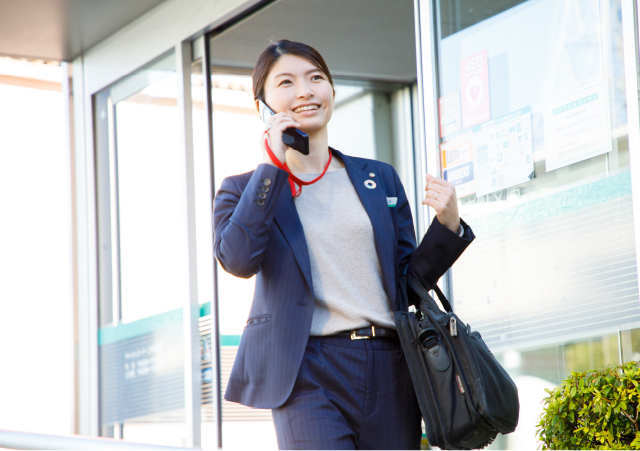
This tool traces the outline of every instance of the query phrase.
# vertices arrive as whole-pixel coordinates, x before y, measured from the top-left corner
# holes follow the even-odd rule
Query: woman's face
[[[326,75],[319,69],[305,58],[285,54],[279,58],[272,68],[266,79],[264,87],[265,102],[277,113],[285,113],[290,115],[294,120],[300,124],[300,129],[308,133],[312,133],[325,127],[332,116],[334,99],[334,93],[333,88]]]

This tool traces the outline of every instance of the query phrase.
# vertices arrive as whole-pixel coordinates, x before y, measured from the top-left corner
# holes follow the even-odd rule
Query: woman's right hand
[[[285,113],[278,113],[271,117],[266,125],[267,134],[266,135],[270,148],[277,159],[283,164],[285,160],[285,155],[288,148],[283,142],[282,139],[283,132],[288,128],[297,128],[301,125],[294,121],[292,117]],[[275,165],[269,156],[264,146],[264,136],[261,141],[263,150],[263,163]]]

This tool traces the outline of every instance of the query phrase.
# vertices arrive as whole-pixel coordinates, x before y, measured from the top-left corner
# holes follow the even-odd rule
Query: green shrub
[[[545,390],[550,394],[543,401],[544,411],[539,422],[537,433],[543,449],[640,449],[640,435],[638,410],[640,399],[640,373],[639,362],[631,362],[599,371],[594,370],[582,373],[574,373],[559,386],[552,390]]]

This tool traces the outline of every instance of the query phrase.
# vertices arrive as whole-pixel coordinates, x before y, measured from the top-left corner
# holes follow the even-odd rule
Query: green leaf
[[[548,395],[542,403],[544,409],[537,426],[536,434],[542,444],[542,449],[626,449],[633,448],[640,449],[640,433],[624,413],[635,416],[640,398],[640,362],[629,362],[619,366],[610,366],[600,371],[592,370],[587,373],[575,372],[553,390],[545,390]]]

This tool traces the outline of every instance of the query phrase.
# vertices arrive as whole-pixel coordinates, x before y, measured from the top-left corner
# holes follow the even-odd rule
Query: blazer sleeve
[[[403,186],[395,169],[392,167],[395,186],[395,190],[397,198],[397,215],[398,221],[397,225],[398,229],[397,256],[398,262],[399,274],[405,273],[410,262],[411,256],[416,248],[416,238],[414,224],[411,209]]]
[[[461,218],[460,220],[465,232],[460,236],[441,224],[439,220],[435,217],[418,247],[411,256],[408,271],[410,275],[420,282],[423,287],[431,289],[460,256],[475,237],[472,230]]]
[[[214,200],[213,213],[214,235],[214,253],[224,270],[237,277],[249,278],[259,272],[263,254],[268,244],[269,231],[272,225],[276,205],[283,188],[287,184],[288,174],[284,171],[268,164],[260,164],[253,173],[244,190],[238,186],[237,177],[228,177],[224,179]],[[259,197],[262,192],[264,198]]]
[[[400,274],[408,273],[426,288],[430,290],[459,257],[475,237],[470,227],[461,219],[461,223],[464,229],[462,237],[442,225],[435,217],[417,249],[412,215],[406,194],[395,169],[394,174],[398,204],[398,262]]]

